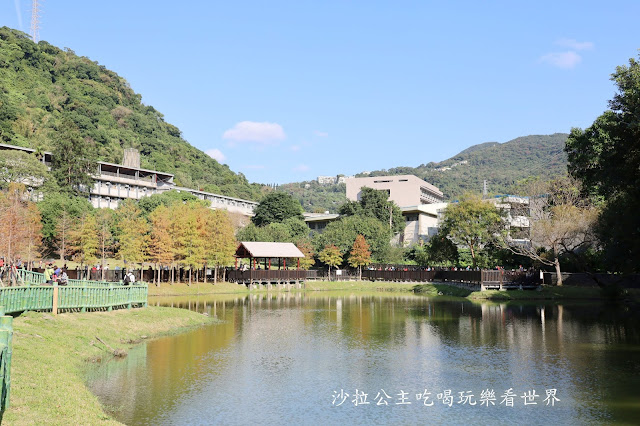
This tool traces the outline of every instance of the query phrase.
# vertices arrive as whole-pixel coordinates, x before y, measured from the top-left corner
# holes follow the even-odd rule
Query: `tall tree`
[[[98,246],[101,263],[101,275],[102,280],[105,280],[105,269],[107,256],[112,253],[114,242],[113,238],[114,216],[112,209],[99,209],[95,211],[96,228],[98,241]]]
[[[144,262],[147,256],[148,240],[148,223],[141,215],[141,211],[137,206],[135,202],[127,199],[120,203],[115,213],[117,224],[118,256],[127,263],[140,263]]]
[[[61,188],[69,192],[80,193],[86,193],[92,188],[94,183],[92,176],[96,171],[96,162],[97,156],[95,144],[91,138],[87,137],[83,138],[78,128],[71,121],[65,121],[61,126],[59,135],[52,140],[53,147],[52,164],[52,172],[59,184]]]
[[[433,235],[422,247],[419,246],[415,248],[415,259],[418,264],[422,266],[448,265],[454,265],[458,263],[459,259],[459,252],[457,246],[447,237],[448,233],[446,229],[440,228],[437,234]]]
[[[318,259],[322,262],[328,265],[329,279],[331,278],[331,268],[336,267],[342,263],[342,254],[339,248],[334,245],[327,245],[318,255]]]
[[[340,214],[345,216],[360,215],[376,218],[383,223],[395,234],[404,230],[405,222],[401,209],[392,201],[388,201],[388,194],[386,191],[363,187],[361,190],[360,202],[350,201],[342,205],[339,210]]]
[[[7,263],[12,262],[23,256],[31,256],[33,250],[38,247],[40,240],[40,236],[38,230],[39,215],[37,211],[27,199],[25,185],[12,182],[5,191],[0,191],[0,216],[2,219],[2,223],[0,227],[0,256],[4,257]]]
[[[297,218],[303,221],[303,210],[300,202],[287,193],[281,192],[272,192],[264,197],[260,204],[256,207],[252,221],[256,226],[263,226],[275,222],[282,222],[286,219],[291,218]]]
[[[365,239],[363,235],[358,235],[355,240],[349,255],[348,263],[353,267],[358,267],[358,279],[361,280],[362,274],[361,275],[362,267],[371,264],[371,253],[369,249],[369,246]]]
[[[213,210],[207,209],[207,223],[204,232],[204,238],[207,245],[206,262],[214,267],[214,284],[218,279],[218,270],[222,267],[231,264],[237,245],[234,235],[234,231],[232,223],[227,212],[223,210]]]
[[[27,244],[23,252],[24,254],[24,259],[27,263],[29,270],[31,270],[33,263],[38,255],[41,254],[42,248],[42,225],[40,212],[35,203],[29,202],[23,220],[26,228]]]
[[[41,213],[42,219],[42,233],[47,251],[58,251],[62,261],[65,260],[67,253],[66,246],[67,238],[72,222],[84,214],[84,213],[93,209],[91,205],[87,199],[79,197],[71,197],[67,194],[58,192],[48,192],[44,194],[44,200],[38,203],[38,207]]]
[[[344,253],[348,252],[352,247],[357,235],[363,235],[370,245],[373,258],[379,262],[385,262],[389,253],[391,233],[387,224],[382,223],[377,218],[358,215],[344,217],[337,221],[329,223],[322,233],[315,235],[313,240],[316,250],[320,251],[324,247],[328,245],[335,245]]]
[[[12,182],[18,183],[22,183],[28,186],[33,187],[41,186],[48,175],[48,171],[46,165],[37,159],[35,155],[20,151],[6,150],[0,150],[0,189],[8,187],[8,184]]]
[[[95,215],[89,212],[85,212],[82,216],[75,221],[69,235],[69,244],[74,260],[82,266],[94,263],[97,259],[99,245],[97,225]]]
[[[474,268],[476,267],[479,254],[486,246],[495,240],[497,235],[501,234],[504,230],[504,221],[498,209],[491,203],[484,201],[479,197],[471,194],[467,194],[457,203],[449,204],[444,213],[442,220],[442,229],[447,231],[447,237],[451,239],[456,245],[468,247],[471,253]]]
[[[200,203],[194,202],[190,202],[186,204],[175,204],[170,207],[176,214],[173,215],[172,229],[176,258],[179,264],[188,269],[189,273],[189,285],[191,285],[193,269],[203,265],[206,257],[205,222],[201,216],[201,209],[204,208]]]
[[[296,245],[300,251],[304,254],[305,258],[300,258],[299,261],[300,268],[306,270],[315,264],[314,256],[313,247],[310,241],[306,240],[300,240]]]
[[[532,181],[529,186],[530,235],[528,244],[524,244],[520,241],[510,239],[509,234],[504,234],[506,246],[510,251],[555,268],[558,286],[563,284],[561,271],[560,256],[566,253],[579,261],[581,252],[596,245],[595,224],[599,211],[591,205],[588,199],[582,196],[578,182],[567,177],[547,181]]]
[[[609,267],[615,270],[629,273],[640,271],[640,240],[637,236],[639,232],[637,213],[640,209],[640,128],[640,62],[632,57],[627,66],[619,66],[611,77],[618,90],[609,104],[610,109],[597,118],[591,126],[585,130],[573,128],[565,147],[568,157],[570,174],[581,181],[586,192],[605,198],[605,205],[599,218],[597,229],[598,236],[604,248],[605,259]]]
[[[149,218],[151,227],[149,250],[150,260],[156,264],[156,270],[159,265],[173,268],[173,264],[175,260],[174,239],[171,233],[172,220],[171,215],[171,210],[161,203],[158,207],[149,214]],[[159,273],[156,281],[156,285],[160,285],[160,275]]]

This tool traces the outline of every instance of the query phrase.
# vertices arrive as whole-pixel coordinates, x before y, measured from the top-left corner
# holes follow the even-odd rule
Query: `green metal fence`
[[[51,311],[55,309],[55,313],[60,310],[111,310],[115,308],[147,307],[148,287],[146,283],[138,283],[126,286],[119,283],[113,283],[96,281],[74,280],[69,280],[68,285],[61,286],[55,285],[41,285],[44,281],[44,275],[40,273],[25,271],[23,277],[26,285],[22,286],[0,288],[0,306],[4,306],[6,314],[27,311]],[[34,281],[27,281],[28,277]]]
[[[12,350],[12,338],[13,332],[12,323],[13,317],[6,315],[2,307],[0,305],[0,412],[4,412],[9,407],[10,385],[10,377]]]

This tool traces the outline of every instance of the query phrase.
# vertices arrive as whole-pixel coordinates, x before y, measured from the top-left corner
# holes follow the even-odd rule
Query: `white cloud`
[[[578,64],[581,62],[582,58],[579,54],[574,51],[568,51],[566,52],[556,52],[550,53],[545,55],[540,58],[540,62],[547,63],[556,67],[566,69],[574,68]]]
[[[554,44],[574,50],[580,51],[581,50],[591,50],[594,46],[594,42],[579,42],[574,39],[561,38],[563,39],[556,40]]]
[[[314,133],[316,136],[321,137],[328,137],[328,133],[327,132],[323,132],[318,130],[315,130]]]
[[[221,163],[226,160],[226,156],[218,149],[213,148],[215,149],[210,149],[205,151],[205,153],[214,159]]]
[[[292,145],[291,147],[290,145],[290,150],[296,152],[300,151],[301,150],[301,146],[299,145]]]
[[[298,165],[292,169],[293,171],[300,172],[305,172],[310,170],[310,167],[304,164],[300,164]]]
[[[236,142],[252,142],[265,145],[273,144],[277,141],[286,139],[286,136],[282,127],[282,126],[276,123],[262,122],[243,121],[235,124],[233,128],[226,130],[223,135],[223,139],[229,140],[232,144]]]

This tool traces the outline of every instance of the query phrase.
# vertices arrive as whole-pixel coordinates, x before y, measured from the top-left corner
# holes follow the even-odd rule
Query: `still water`
[[[595,304],[492,303],[408,295],[333,293],[276,294],[243,296],[226,295],[195,299],[170,298],[149,300],[152,305],[176,306],[208,313],[222,322],[179,335],[150,341],[133,349],[127,358],[102,365],[89,378],[90,387],[113,417],[126,424],[375,424],[475,423],[480,424],[588,424],[617,423],[636,424],[640,422],[640,321],[637,313],[622,306]]]

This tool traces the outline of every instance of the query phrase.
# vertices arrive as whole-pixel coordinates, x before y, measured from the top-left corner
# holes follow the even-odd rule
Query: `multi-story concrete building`
[[[372,177],[350,178],[346,179],[346,195],[349,200],[356,201],[360,199],[361,191],[363,187],[387,191],[390,201],[394,201],[399,207],[410,206],[415,206],[425,204],[440,203],[444,201],[443,193],[435,186],[413,175],[399,175],[397,176],[384,176]]]
[[[434,203],[430,204],[424,204],[416,206],[401,207],[402,213],[406,223],[404,231],[397,236],[395,242],[405,246],[420,242],[428,241],[434,235],[438,232],[441,216],[448,203]]]
[[[246,215],[252,215],[254,210],[258,203],[253,201],[245,200],[178,186],[173,181],[174,175],[140,168],[140,158],[137,150],[125,150],[123,165],[102,162],[98,162],[98,172],[94,175],[95,181],[94,186],[90,192],[90,200],[95,207],[99,208],[103,207],[116,208],[119,202],[124,199],[137,199],[170,190],[174,190],[188,192],[200,199],[210,202],[213,209],[221,208],[229,211]]]
[[[123,199],[132,199],[137,200],[143,197],[170,190],[184,191],[192,194],[202,200],[210,201],[212,209],[219,208],[249,216],[253,214],[257,202],[235,198],[177,186],[173,183],[174,174],[140,168],[140,154],[135,150],[127,149],[122,164],[116,164],[104,162],[97,162],[97,169],[93,175],[94,181],[93,187],[89,189],[89,200],[95,208],[116,208]],[[33,149],[4,144],[0,144],[0,149],[20,150],[31,154],[36,153]],[[44,151],[42,158],[44,163],[50,166],[52,154]]]

